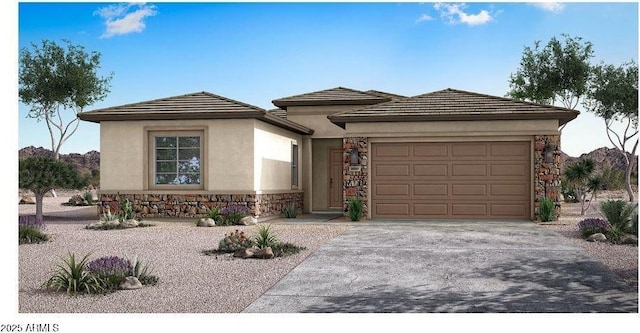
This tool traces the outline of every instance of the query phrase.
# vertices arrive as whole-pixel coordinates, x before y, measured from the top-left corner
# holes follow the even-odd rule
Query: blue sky
[[[443,3],[159,3],[134,4],[94,3],[17,3],[17,48],[27,47],[44,39],[60,42],[63,38],[102,54],[101,74],[115,73],[108,97],[87,110],[200,91],[207,91],[265,108],[272,108],[271,99],[340,86],[366,90],[375,89],[406,95],[416,95],[449,87],[500,96],[504,96],[509,89],[507,77],[518,69],[523,48],[565,33],[592,42],[595,50],[594,64],[601,61],[618,65],[625,61],[638,60],[638,4],[629,3]],[[575,156],[609,144],[602,120],[584,112],[563,130],[563,151]],[[18,103],[18,148],[31,145],[51,148],[45,123],[25,118],[29,107]],[[61,147],[63,153],[99,150],[99,125],[82,121],[78,132]]]

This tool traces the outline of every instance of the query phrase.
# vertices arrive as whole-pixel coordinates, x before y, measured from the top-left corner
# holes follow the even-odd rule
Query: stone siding
[[[539,216],[539,203],[542,198],[546,197],[555,202],[556,210],[556,217],[559,217],[561,212],[561,203],[560,199],[561,183],[560,176],[561,178],[561,158],[560,135],[536,135],[534,138],[534,199],[534,210],[536,220]],[[544,150],[547,145],[553,146],[555,149],[553,152],[553,163],[545,163]]]
[[[216,206],[223,208],[232,205],[240,205],[247,206],[252,215],[260,218],[276,216],[280,214],[283,206],[290,203],[295,203],[301,210],[303,206],[303,192],[285,192],[270,194],[142,194],[100,194],[100,200],[98,206],[98,213],[101,214],[109,209],[112,213],[119,214],[120,202],[126,199],[130,199],[136,217],[149,218],[196,218],[206,216],[208,209]]]
[[[348,199],[355,196],[363,202],[363,215],[366,219],[368,212],[368,139],[365,137],[351,137],[343,139],[343,196],[343,212],[348,213]],[[358,153],[359,163],[352,166],[350,155],[352,149],[357,149]],[[359,168],[359,170],[352,169],[352,167]]]

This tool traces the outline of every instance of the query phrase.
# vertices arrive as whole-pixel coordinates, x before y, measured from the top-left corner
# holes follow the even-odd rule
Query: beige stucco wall
[[[134,191],[148,190],[148,168],[146,164],[146,159],[148,155],[148,131],[155,130],[205,130],[205,150],[202,157],[205,171],[203,175],[204,191],[231,191],[246,192],[254,189],[254,152],[253,148],[254,124],[254,119],[222,119],[218,120],[183,120],[161,121],[103,121],[100,125],[101,149],[101,191]]]
[[[352,110],[363,106],[357,106],[347,105],[345,106],[291,106],[287,107],[287,119],[305,126],[314,130],[313,138],[334,138],[343,137],[345,132],[342,128],[330,122],[327,118],[328,115],[343,111]]]
[[[412,137],[428,136],[433,137],[443,137],[449,140],[453,137],[466,136],[488,136],[503,135],[508,136],[558,134],[558,120],[488,120],[486,121],[452,121],[422,122],[381,122],[359,123],[346,123],[346,130],[348,136],[375,137],[391,137],[393,136]]]
[[[329,168],[329,149],[334,147],[338,148],[342,148],[342,139],[312,139],[312,158],[313,162],[312,173],[312,209],[315,211],[329,210],[329,190],[328,186]]]
[[[254,135],[253,139],[254,145],[254,191],[272,191],[291,190],[291,172],[292,144],[298,144],[298,189],[302,189],[302,156],[301,152],[302,148],[301,135],[295,134],[285,130],[258,120],[254,120]]]

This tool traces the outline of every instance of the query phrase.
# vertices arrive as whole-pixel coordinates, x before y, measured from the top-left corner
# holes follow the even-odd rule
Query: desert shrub
[[[69,198],[69,199],[66,204],[66,205],[71,206],[84,206],[88,205],[87,201],[85,199],[82,195],[76,194]]]
[[[223,218],[222,215],[220,207],[216,206],[212,207],[214,208],[207,208],[207,216],[212,219],[217,223],[222,221]]]
[[[610,223],[605,220],[598,218],[588,218],[579,222],[578,225],[579,230],[583,237],[588,237],[596,233],[600,233],[607,234],[611,228]]]
[[[305,247],[301,247],[291,243],[287,242],[280,242],[271,246],[272,250],[274,254],[274,257],[281,257],[287,255],[295,254],[300,252],[301,251],[306,249]]]
[[[229,225],[233,225],[237,224],[242,218],[248,215],[248,207],[241,205],[231,205],[222,209],[221,213],[224,217],[224,224]]]
[[[85,293],[92,294],[104,292],[104,282],[99,279],[96,276],[86,273],[85,268],[88,261],[89,254],[85,255],[80,261],[76,261],[75,254],[69,253],[67,258],[62,258],[62,263],[56,264],[53,274],[42,286],[43,289],[58,291],[65,290],[67,294]]]
[[[608,240],[612,243],[617,244],[621,244],[623,239],[626,234],[626,231],[622,226],[618,225],[612,225],[610,229],[606,234],[607,240]]]
[[[349,206],[348,211],[351,221],[359,221],[363,216],[363,205],[362,201],[361,201],[355,197],[353,197],[349,199]]]
[[[271,247],[275,246],[279,242],[274,234],[270,230],[270,225],[263,225],[259,227],[258,233],[255,237],[254,242],[256,246],[260,248]]]
[[[83,198],[87,203],[89,205],[93,205],[94,203],[93,197],[93,193],[90,191],[85,191],[83,194]]]
[[[120,204],[120,214],[121,220],[127,220],[132,219],[134,218],[133,207],[129,199],[125,198]]]
[[[230,232],[226,234],[224,238],[219,242],[218,250],[222,252],[234,252],[239,249],[244,248],[250,248],[254,246],[253,240],[245,235],[244,231],[239,231],[237,228],[234,232]]]
[[[555,203],[550,199],[545,197],[540,200],[539,205],[539,215],[542,222],[547,222],[551,221],[555,219]]]
[[[606,167],[601,174],[603,181],[603,190],[619,190],[623,188],[625,180],[624,179],[624,174],[622,170],[616,168]]]
[[[39,243],[44,242],[49,240],[49,236],[42,231],[45,229],[45,225],[43,221],[39,219],[34,215],[25,215],[18,217],[18,222],[19,244],[26,244]]]
[[[118,221],[120,217],[116,214],[112,214],[109,208],[108,207],[105,213],[104,211],[100,218],[101,221],[103,222],[107,222]]]
[[[103,290],[118,290],[120,284],[124,279],[125,277],[129,276],[133,268],[131,262],[127,259],[114,256],[105,256],[86,263],[86,272],[94,277],[103,283]]]
[[[611,225],[618,227],[621,231],[625,232],[630,229],[630,225],[631,217],[634,212],[636,205],[630,204],[625,201],[621,200],[608,200],[600,203],[600,211],[602,214]]]
[[[300,211],[296,204],[292,203],[283,206],[282,211],[284,217],[287,218],[296,218]]]
[[[132,265],[132,269],[128,275],[136,277],[143,285],[156,285],[159,279],[157,276],[153,275],[149,264],[144,264],[140,259],[136,259]]]

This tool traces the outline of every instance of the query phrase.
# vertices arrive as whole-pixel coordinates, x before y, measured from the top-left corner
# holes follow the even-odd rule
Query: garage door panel
[[[410,204],[406,203],[381,203],[374,205],[375,209],[376,215],[381,216],[409,216],[410,210]]]
[[[381,159],[388,158],[409,157],[410,150],[410,146],[407,144],[380,144],[376,146],[375,155],[376,157]]]
[[[530,218],[531,208],[531,177],[530,173],[531,141],[521,142],[445,142],[423,143],[373,143],[370,160],[371,170],[371,210],[373,218],[404,218],[408,219],[445,218],[487,219],[496,218],[508,219],[521,218]],[[391,152],[398,148],[402,154]],[[384,156],[377,156],[381,150]]]
[[[416,196],[448,196],[448,184],[416,184],[412,186],[414,190],[413,193]]]
[[[448,148],[446,144],[442,143],[443,144],[414,144],[414,152],[413,157],[444,157],[448,156]]]
[[[487,204],[457,203],[452,203],[452,215],[455,217],[483,216],[487,216]]]
[[[452,184],[452,190],[451,192],[453,196],[487,196],[487,184]]]
[[[417,203],[413,205],[414,211],[414,215],[419,216],[423,216],[428,217],[430,216],[435,217],[448,216],[448,204],[444,203]]]
[[[518,164],[492,164],[491,167],[491,176],[498,177],[512,176],[523,177],[527,177],[529,169],[528,165]]]
[[[375,187],[375,196],[404,196],[406,197],[410,195],[410,184],[377,184]]]
[[[375,172],[376,176],[380,177],[389,176],[410,176],[410,166],[405,164],[386,164],[382,165],[377,165],[375,168]]]
[[[437,176],[442,177],[448,175],[448,164],[413,164],[413,176]]]
[[[486,164],[465,164],[458,162],[454,163],[456,164],[452,164],[452,173],[451,171],[452,176],[487,176],[488,172]]]

